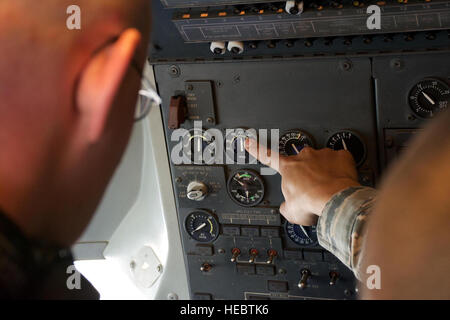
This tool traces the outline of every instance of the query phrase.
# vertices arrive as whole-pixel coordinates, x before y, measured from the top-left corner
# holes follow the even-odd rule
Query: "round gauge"
[[[409,103],[411,108],[415,114],[423,118],[432,118],[441,111],[447,108],[450,102],[450,87],[445,83],[439,80],[433,79],[425,79],[416,85],[412,90],[409,97]]]
[[[288,236],[290,240],[291,240],[298,245],[303,246],[314,246],[318,244],[317,233],[316,226],[302,226],[286,222],[285,229]]]
[[[199,242],[211,242],[215,240],[218,236],[219,232],[219,224],[215,217],[209,213],[204,211],[195,211],[197,212],[190,213],[186,219],[185,225],[187,233],[195,240]]]
[[[183,137],[183,152],[186,157],[194,164],[213,163],[215,159],[215,154],[214,137],[207,133],[206,131],[198,129],[191,129],[188,134]]]
[[[246,151],[245,146],[245,142],[247,138],[252,138],[256,139],[256,133],[251,130],[235,129],[227,133],[226,140],[225,139],[226,147],[225,145],[226,150],[227,158],[232,161],[233,164],[250,164],[251,161],[256,163],[256,159],[255,159]]]
[[[247,170],[238,170],[231,176],[228,182],[228,192],[232,200],[238,204],[245,207],[250,207],[258,205],[263,199],[264,195],[264,184],[262,178],[257,174],[251,171]]]
[[[357,166],[360,166],[364,161],[366,157],[366,149],[365,145],[362,141],[354,132],[348,131],[343,131],[335,134],[329,139],[327,143],[327,147],[334,150],[347,150],[352,154],[354,159]]]
[[[298,130],[293,130],[283,135],[280,139],[279,145],[279,149],[281,154],[286,156],[290,156],[299,154],[302,149],[307,146],[310,147],[314,147],[313,141],[311,137],[303,132]]]

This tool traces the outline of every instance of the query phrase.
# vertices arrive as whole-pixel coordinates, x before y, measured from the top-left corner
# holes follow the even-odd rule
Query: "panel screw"
[[[181,71],[178,66],[174,65],[173,64],[170,68],[169,66],[169,74],[173,77],[179,77],[181,73]]]
[[[416,119],[416,117],[412,115],[408,115],[408,118],[406,118],[410,121],[415,121]]]
[[[391,67],[395,69],[400,70],[403,68],[403,64],[401,60],[399,59],[395,59],[391,61]]]
[[[175,180],[175,182],[180,183],[182,182],[182,178],[181,177],[177,177]]]
[[[235,75],[233,79],[234,83],[238,83],[242,80],[241,79],[240,75]]]
[[[194,89],[193,85],[188,85],[187,88],[189,91],[193,91]]]
[[[218,250],[219,255],[220,254],[224,254],[225,253],[225,249],[221,248],[219,249]]]
[[[350,71],[352,68],[352,63],[349,61],[342,61],[341,64],[341,68],[345,71]]]
[[[208,117],[206,120],[207,122],[211,124],[214,123],[214,119],[212,117]]]
[[[130,267],[131,269],[135,269],[136,267],[136,263],[134,260],[130,262]]]
[[[162,268],[163,269],[162,265],[158,265],[157,267],[157,271],[160,272],[162,272]]]

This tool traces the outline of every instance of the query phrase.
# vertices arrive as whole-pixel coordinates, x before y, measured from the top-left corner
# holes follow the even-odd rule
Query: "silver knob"
[[[194,182],[190,182],[187,188],[187,198],[193,201],[202,201],[206,196],[208,192],[207,186],[202,182],[196,181],[192,181]]]

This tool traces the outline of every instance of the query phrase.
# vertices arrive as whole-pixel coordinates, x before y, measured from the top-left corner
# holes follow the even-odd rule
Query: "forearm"
[[[361,262],[364,255],[364,250],[363,243],[366,233],[366,226],[367,219],[375,200],[377,192],[375,189],[367,187],[351,187],[335,195],[327,204],[323,211],[318,223],[317,232],[320,245],[332,253],[348,267],[352,270],[357,278],[361,280]]]

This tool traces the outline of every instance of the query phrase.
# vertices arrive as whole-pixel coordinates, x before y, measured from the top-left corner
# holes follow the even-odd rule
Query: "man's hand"
[[[276,161],[271,162],[275,155],[252,139],[247,139],[246,148],[249,153],[263,164],[271,167],[280,173],[282,177],[282,192],[286,201],[280,206],[280,212],[289,222],[301,225],[315,225],[324,208],[334,195],[350,187],[359,186],[356,166],[352,155],[347,150],[337,151],[329,149],[315,150],[309,147],[303,148],[299,154],[295,156],[283,156],[279,155],[279,160],[277,164]],[[267,156],[260,156],[267,154]]]

